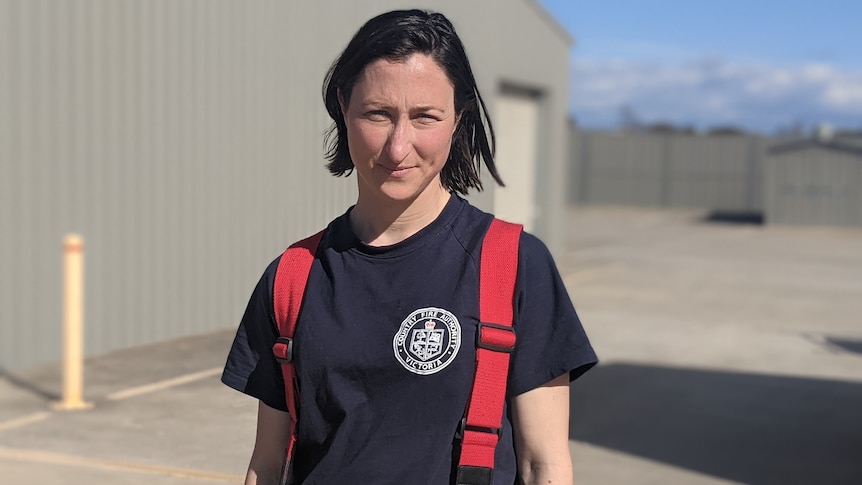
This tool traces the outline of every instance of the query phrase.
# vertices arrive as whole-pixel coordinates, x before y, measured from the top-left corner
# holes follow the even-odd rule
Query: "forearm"
[[[267,469],[254,468],[250,465],[243,485],[279,485],[280,475],[280,467],[277,469],[271,467]]]
[[[285,451],[289,436],[289,415],[285,412],[270,408],[261,402],[258,411],[258,418],[256,439],[245,480],[243,485],[278,485],[281,479],[282,467],[285,457]]]
[[[528,485],[573,485],[573,479],[572,468],[570,459],[563,463],[528,463],[522,464],[519,470],[519,484]]]
[[[515,397],[512,402],[512,409],[514,440],[518,460],[519,478],[524,485],[569,485],[573,483],[572,465],[568,439],[569,423],[569,386],[568,375],[564,374],[540,387]]]

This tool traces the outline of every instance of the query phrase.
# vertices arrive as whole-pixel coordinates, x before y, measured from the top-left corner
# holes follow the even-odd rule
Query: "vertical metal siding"
[[[569,202],[585,204],[613,204],[655,207],[680,207],[743,211],[756,211],[761,209],[761,160],[765,145],[759,138],[735,136],[700,136],[672,134],[585,132],[572,128],[570,132],[569,161]]]
[[[579,200],[585,203],[596,204],[614,204],[656,206],[660,205],[662,196],[662,165],[664,145],[660,138],[644,135],[593,132],[588,133],[577,133],[576,142],[572,147],[577,161],[579,178],[577,182],[579,189]]]
[[[804,225],[824,225],[862,227],[862,157],[823,149],[810,148],[777,155],[770,155],[767,159],[766,188],[767,200],[767,219],[768,223]]]
[[[63,235],[74,230],[86,239],[86,354],[92,355],[123,347],[235,326],[252,288],[267,263],[288,243],[318,229],[355,201],[355,179],[333,179],[324,168],[322,136],[330,122],[321,104],[320,87],[326,69],[362,21],[379,12],[406,6],[395,0],[360,2],[307,2],[203,0],[114,1],[0,0],[0,199],[0,369],[17,369],[59,361],[60,248]],[[446,12],[460,28],[488,103],[503,80],[541,87],[551,107],[542,123],[549,127],[543,152],[547,187],[542,213],[554,217],[561,209],[549,206],[561,194],[567,43],[544,25],[532,6],[523,1],[495,2],[495,17],[488,17],[488,4],[441,0],[419,3]],[[529,43],[508,36],[513,24],[528,33]],[[543,223],[552,249],[556,223],[550,218]],[[531,53],[524,59],[510,55],[505,43]]]
[[[669,135],[670,195],[667,205],[674,207],[702,207],[721,210],[752,210],[748,203],[750,145],[749,138],[738,136],[701,136]]]
[[[722,136],[713,137],[671,134],[601,133],[572,130],[569,158],[570,203],[583,204],[614,204],[648,206],[700,208],[714,210],[763,212],[768,223],[849,226],[862,227],[862,157],[845,151],[814,147],[766,156],[769,141],[760,137]],[[844,145],[855,146],[852,142],[841,141]]]
[[[301,50],[286,38],[285,25],[293,22],[289,4],[273,3],[250,8],[231,2],[3,1],[0,5],[3,28],[2,57],[5,68],[0,73],[2,113],[2,282],[0,288],[0,366],[9,370],[58,360],[60,243],[64,232],[81,232],[86,243],[86,345],[88,354],[234,325],[257,276],[283,245],[317,229],[348,206],[355,197],[354,182],[332,179],[323,168],[321,133],[329,124],[318,100],[322,69],[306,75],[284,49]]]

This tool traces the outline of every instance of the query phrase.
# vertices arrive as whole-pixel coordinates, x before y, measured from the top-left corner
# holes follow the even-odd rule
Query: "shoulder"
[[[274,283],[279,264],[284,253],[282,252],[266,266],[265,270],[261,276],[253,296],[265,301],[272,302]]]
[[[272,282],[273,281],[282,257],[283,255],[283,251],[269,263],[266,267],[263,273],[261,280],[266,281]]]
[[[567,292],[555,260],[547,246],[536,236],[527,232],[522,232],[520,240],[517,279],[517,289],[522,295],[526,292],[532,295],[532,300],[554,297],[563,300],[568,300]]]
[[[524,261],[541,262],[549,263],[553,264],[553,257],[544,242],[535,235],[524,230],[521,225],[490,216],[496,221],[504,223],[503,231],[508,231],[505,226],[514,227],[520,227],[518,245],[518,252],[519,260],[522,266]],[[492,223],[492,220],[485,221],[484,229],[487,231]],[[511,245],[511,239],[503,242]],[[485,237],[490,234],[486,232]]]
[[[522,262],[539,263],[555,266],[554,259],[548,248],[541,239],[529,232],[522,231],[520,238],[519,251],[519,256]]]
[[[452,202],[457,205],[457,210],[451,212],[451,216],[447,224],[448,228],[452,235],[459,243],[473,258],[478,259],[481,246],[490,225],[495,216],[485,212],[469,203],[468,201],[453,194],[453,197],[458,197]]]
[[[289,271],[297,267],[294,266],[304,259],[297,254],[310,251],[315,255],[325,246],[329,246],[340,231],[338,225],[339,218],[332,222],[324,229],[296,241],[288,246],[274,259],[268,265],[264,271],[259,284],[259,292],[271,302],[275,289],[276,278],[280,271]],[[294,257],[287,256],[292,253]]]
[[[454,237],[458,239],[467,251],[472,254],[478,256],[492,222],[496,220],[511,224],[512,222],[501,219],[474,206],[464,199],[459,199],[461,206],[457,216],[452,221],[450,226]],[[542,263],[545,268],[555,268],[553,257],[545,244],[535,235],[526,231],[521,231],[518,244],[519,252],[519,266],[524,267],[525,262]]]

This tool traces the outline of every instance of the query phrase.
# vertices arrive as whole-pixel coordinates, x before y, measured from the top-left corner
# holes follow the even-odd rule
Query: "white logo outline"
[[[393,338],[393,351],[396,358],[403,367],[414,374],[423,375],[432,375],[444,369],[452,362],[459,352],[461,344],[461,326],[456,316],[447,310],[434,307],[428,307],[415,310],[405,318]]]

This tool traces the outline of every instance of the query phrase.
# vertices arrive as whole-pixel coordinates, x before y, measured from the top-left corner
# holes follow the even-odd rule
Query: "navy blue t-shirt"
[[[466,409],[475,369],[475,345],[478,320],[479,262],[482,240],[493,218],[454,194],[440,216],[423,230],[395,245],[383,247],[366,246],[352,233],[347,212],[328,226],[310,273],[295,336],[294,355],[300,390],[298,437],[295,454],[296,484],[375,483],[447,485],[451,481],[454,436]],[[507,396],[522,394],[566,373],[573,380],[597,362],[548,249],[536,238],[526,232],[521,237],[515,308],[516,347],[511,358]],[[278,334],[271,297],[278,260],[269,265],[252,295],[228,357],[222,382],[277,409],[286,410],[282,371],[271,352]],[[495,459],[494,484],[514,484],[516,469],[510,417],[506,411]]]

